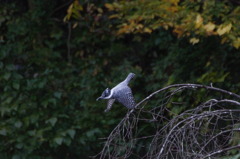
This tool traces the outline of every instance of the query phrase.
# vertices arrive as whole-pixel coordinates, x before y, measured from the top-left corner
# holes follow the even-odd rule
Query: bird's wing
[[[108,112],[111,108],[113,104],[115,101],[115,99],[109,99],[107,105],[107,109],[106,107],[105,112]]]
[[[124,88],[126,89],[122,89],[120,94],[117,99],[120,103],[121,103],[126,107],[129,109],[133,109],[135,106],[136,105],[135,100],[132,93],[131,89],[128,87]]]

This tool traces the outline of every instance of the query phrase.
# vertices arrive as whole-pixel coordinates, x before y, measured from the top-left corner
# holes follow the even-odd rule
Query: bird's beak
[[[98,99],[102,99],[102,98],[101,96],[97,98],[96,101],[100,100]]]

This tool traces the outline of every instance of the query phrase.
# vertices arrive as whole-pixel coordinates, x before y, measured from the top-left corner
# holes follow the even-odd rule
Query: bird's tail
[[[134,78],[135,74],[133,73],[129,73],[127,77],[124,81],[124,83],[125,81],[127,85],[130,81],[130,80]]]

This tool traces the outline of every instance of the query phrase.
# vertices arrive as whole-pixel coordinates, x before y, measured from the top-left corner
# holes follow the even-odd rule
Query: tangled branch
[[[240,96],[234,93],[218,88],[211,86],[207,86],[196,84],[175,84],[161,89],[151,94],[136,105],[136,109],[130,110],[108,136],[101,152],[95,157],[103,159],[106,158],[127,158],[131,157],[138,158],[190,158],[201,158],[216,157],[219,155],[225,155],[233,150],[239,150],[240,146],[240,101]],[[179,107],[190,108],[185,111],[176,113],[171,109],[176,105]],[[186,101],[190,98],[195,99],[191,101]],[[179,102],[178,99],[187,100]]]

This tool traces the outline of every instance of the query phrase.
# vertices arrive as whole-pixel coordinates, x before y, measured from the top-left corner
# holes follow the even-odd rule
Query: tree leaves
[[[216,26],[216,25],[211,22],[207,23],[205,26],[204,24],[204,28],[209,35],[213,32]]]
[[[20,86],[21,85],[17,82],[14,82],[13,84],[13,88],[17,90],[19,90]]]
[[[14,125],[16,128],[21,128],[22,126],[22,122],[20,121],[16,121]]]
[[[234,6],[228,3],[221,2],[212,0],[213,1],[195,2],[188,0],[180,4],[178,0],[168,1],[163,0],[161,1],[154,0],[152,1],[144,1],[139,0],[135,1],[122,1],[117,3],[117,5],[115,1],[114,5],[109,3],[105,4],[106,8],[110,11],[115,11],[114,14],[109,16],[111,18],[118,18],[121,22],[118,27],[118,35],[133,33],[152,33],[152,31],[157,29],[161,27],[165,29],[173,28],[173,33],[177,34],[177,38],[186,37],[197,35],[204,37],[205,36],[215,36],[217,35],[224,39],[223,42],[231,45],[236,48],[240,47],[239,46],[237,40],[240,31],[239,27],[240,23],[236,16],[232,16],[232,14],[236,14],[238,6]],[[196,40],[190,39],[190,43],[196,44]],[[138,18],[142,19],[139,21],[135,20]],[[203,6],[201,11],[198,10]]]
[[[83,8],[80,4],[78,0],[74,0],[74,2],[69,6],[67,10],[67,14],[64,18],[64,20],[65,22],[69,20],[70,20],[71,17],[78,19],[81,17],[80,11],[84,10],[83,9]]]
[[[0,51],[0,79],[1,93],[0,112],[1,116],[0,131],[0,155],[10,159],[15,155],[25,158],[38,158],[44,156],[50,158],[68,158],[72,156],[86,158],[99,152],[101,146],[99,138],[107,136],[112,128],[124,115],[128,111],[117,103],[110,114],[103,114],[105,103],[95,103],[95,97],[106,87],[112,87],[124,78],[127,72],[135,72],[138,77],[132,85],[137,102],[147,94],[167,84],[194,81],[204,82],[208,84],[213,81],[223,85],[236,85],[234,89],[238,90],[238,78],[239,74],[237,69],[239,58],[234,49],[227,45],[233,41],[236,48],[240,46],[240,39],[234,35],[238,21],[226,17],[222,19],[224,15],[218,16],[218,5],[214,13],[211,7],[208,14],[204,9],[199,9],[199,3],[195,1],[189,4],[175,0],[171,1],[125,1],[111,2],[97,1],[91,2],[76,1],[67,9],[64,1],[52,2],[37,0],[35,8],[30,10],[22,5],[9,6],[14,2],[5,3],[0,6],[0,13],[6,17],[1,24]],[[220,27],[224,33],[220,36],[217,31]],[[61,23],[65,14],[65,19],[69,24]],[[67,59],[68,55],[73,59],[70,63]],[[224,28],[232,23],[231,29]],[[66,45],[67,40],[69,36],[69,46]],[[194,28],[197,22],[198,28]],[[234,14],[238,15],[236,9]],[[1,13],[7,9],[6,13]]]
[[[56,123],[57,121],[57,118],[55,117],[53,117],[51,118],[47,120],[46,119],[46,123],[50,123],[53,127]]]
[[[190,41],[190,43],[195,44],[199,43],[200,40],[197,38],[191,38]]]
[[[54,140],[56,144],[61,145],[63,142],[63,138],[61,137],[56,137]]]
[[[196,30],[197,29],[201,27],[203,23],[203,19],[201,15],[199,13],[196,18],[195,25]]]
[[[67,129],[67,133],[71,136],[70,137],[73,139],[76,133],[77,132],[73,129],[69,129],[68,131]]]
[[[231,28],[232,28],[232,24],[231,23],[227,25],[220,25],[218,29],[217,30],[218,35],[222,36],[223,35],[230,32]]]
[[[112,4],[106,3],[105,6],[109,11],[111,11],[115,10],[115,8]]]
[[[62,94],[61,92],[54,92],[54,96],[59,99],[61,98]]]
[[[5,80],[9,80],[10,76],[11,78],[11,73],[10,72],[6,72],[3,76],[3,77]]]
[[[7,134],[7,130],[5,128],[1,128],[3,129],[0,129],[0,135],[6,136]]]
[[[234,47],[238,49],[239,47],[240,49],[240,37],[238,37],[234,40],[233,45]]]

